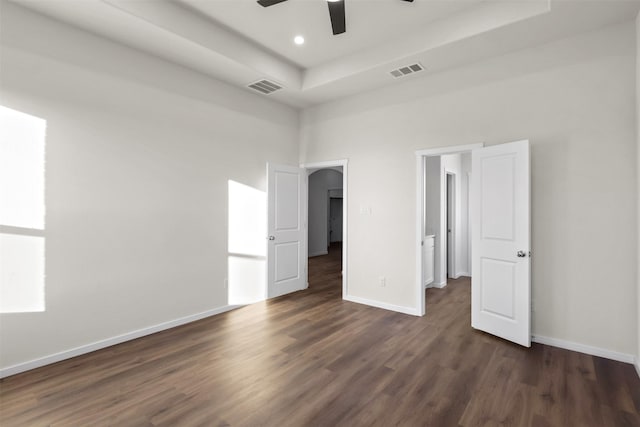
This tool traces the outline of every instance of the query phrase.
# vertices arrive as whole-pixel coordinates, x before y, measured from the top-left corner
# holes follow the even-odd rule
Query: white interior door
[[[306,226],[305,222],[306,186],[306,175],[303,169],[297,167],[268,164],[267,168],[268,184],[268,237],[267,260],[267,297],[271,298],[306,288]]]
[[[471,214],[472,218],[472,326],[476,328],[525,346],[530,347],[530,319],[531,315],[530,294],[530,178],[529,143],[527,140],[472,150]]]

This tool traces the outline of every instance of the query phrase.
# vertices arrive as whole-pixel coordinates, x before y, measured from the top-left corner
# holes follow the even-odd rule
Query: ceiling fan
[[[328,5],[330,18],[334,35],[341,34],[346,31],[345,16],[345,5],[344,0],[326,0]],[[288,0],[258,0],[257,3],[264,7],[268,7]],[[415,0],[402,0],[408,2],[412,2]]]

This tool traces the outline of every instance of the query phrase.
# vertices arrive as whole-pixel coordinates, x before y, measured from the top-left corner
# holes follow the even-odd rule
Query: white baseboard
[[[419,315],[417,309],[411,307],[399,306],[382,302],[349,295],[343,297],[344,300],[352,302],[366,305],[374,307],[402,313],[417,316]]]
[[[21,363],[0,369],[0,378],[6,377],[64,360],[111,346],[182,325],[225,312],[241,307],[240,305],[228,305],[192,315],[180,318],[113,337],[95,342],[29,361]]]
[[[636,370],[638,368],[634,355],[614,351],[591,346],[587,345],[559,339],[534,335],[532,337],[532,341],[538,343],[552,346],[586,354],[605,358],[622,362],[634,364],[636,362]]]
[[[465,271],[466,272],[460,272],[457,274],[457,278],[465,276],[463,277],[471,277],[471,274],[470,273]]]
[[[322,251],[311,253],[308,254],[308,257],[313,257],[325,255],[328,255],[328,251],[326,250],[324,251]]]
[[[447,286],[447,282],[446,281],[444,282],[435,282],[431,283],[431,287],[433,288],[437,288],[441,289]]]

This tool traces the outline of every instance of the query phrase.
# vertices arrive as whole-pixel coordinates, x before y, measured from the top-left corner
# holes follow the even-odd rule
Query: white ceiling
[[[303,107],[415,78],[427,78],[444,70],[615,23],[634,19],[640,8],[640,0],[416,0],[412,3],[396,0],[346,0],[346,34],[332,36],[326,0],[291,0],[266,8],[251,0],[13,0],[18,4],[129,46],[142,50],[245,89],[248,84],[265,78],[279,83],[285,88],[267,96],[296,107]],[[427,70],[398,79],[390,76],[390,70],[419,61]],[[295,46],[292,39],[299,33],[308,41],[302,46]]]
[[[327,4],[325,0],[289,0],[266,8],[261,6],[254,0],[177,0],[181,3],[211,18],[215,23],[224,25],[296,64],[302,68],[312,67],[391,40],[400,40],[407,35],[415,32],[432,22],[452,14],[482,0],[417,0],[412,3],[400,0],[349,0],[345,1],[346,33],[334,36],[332,33]],[[294,35],[303,35],[306,41],[305,46],[298,46],[293,43]]]

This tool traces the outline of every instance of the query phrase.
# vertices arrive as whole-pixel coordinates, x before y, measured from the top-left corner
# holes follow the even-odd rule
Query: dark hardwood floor
[[[419,318],[342,301],[338,250],[310,260],[310,289],[226,313],[5,379],[0,382],[0,426],[144,426],[148,425],[177,426],[495,426],[640,426],[640,381],[631,365],[537,344],[528,350],[470,328],[470,283],[468,279],[453,280],[445,289],[427,289],[427,317]]]

